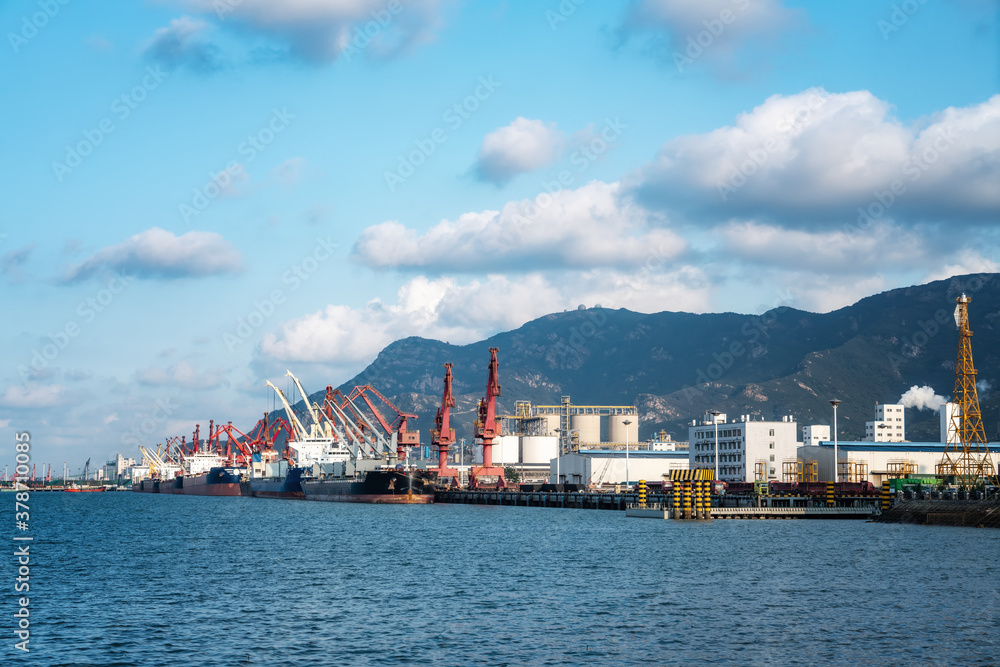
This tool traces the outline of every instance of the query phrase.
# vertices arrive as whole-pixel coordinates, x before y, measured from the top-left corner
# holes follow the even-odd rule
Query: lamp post
[[[626,428],[626,492],[629,487],[630,478],[629,469],[629,435],[628,428],[632,421],[627,419],[622,422]]]
[[[828,402],[833,406],[834,418],[834,476],[833,480],[835,484],[839,481],[838,476],[839,463],[838,452],[837,414],[837,408],[841,402],[839,399],[833,399]]]
[[[715,462],[715,470],[714,479],[719,480],[719,454],[718,431],[718,416],[722,413],[719,411],[714,409],[709,412],[713,417],[713,421],[715,429],[715,454],[714,458]]]

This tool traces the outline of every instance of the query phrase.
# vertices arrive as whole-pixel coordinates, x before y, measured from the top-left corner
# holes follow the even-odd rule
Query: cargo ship
[[[179,475],[169,479],[161,479],[156,492],[163,494],[183,494],[183,484],[184,480],[183,476]]]
[[[207,471],[199,474],[183,476],[181,494],[186,495],[219,496],[241,496],[240,484],[245,469],[232,467],[214,466]]]
[[[303,480],[301,484],[306,500],[384,504],[427,504],[433,502],[435,487],[430,480],[416,473],[397,469],[377,469],[363,472],[354,477],[329,477]]]
[[[154,484],[158,484],[158,480],[154,480],[151,478],[144,478],[139,480],[134,481],[132,485],[132,491],[135,492],[154,493]]]
[[[242,496],[270,498],[303,499],[304,494],[301,482],[304,476],[310,472],[311,468],[299,467],[288,468],[284,476],[279,475],[268,477],[251,477],[241,482],[240,487]]]

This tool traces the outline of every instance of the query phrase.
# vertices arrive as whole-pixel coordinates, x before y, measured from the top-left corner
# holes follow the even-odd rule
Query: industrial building
[[[573,405],[569,396],[563,396],[559,405],[532,405],[524,400],[516,403],[515,415],[504,417],[505,421],[521,420],[523,431],[530,430],[532,421],[541,422],[545,434],[558,434],[563,446],[561,451],[573,451],[597,445],[609,448],[623,448],[637,444],[639,423],[636,406],[615,406]]]
[[[886,479],[913,475],[935,475],[944,455],[946,443],[875,443],[867,441],[837,442],[838,472],[838,481],[849,482],[860,482],[869,481],[878,487]],[[833,481],[834,442],[825,441],[817,445],[804,445],[798,448],[798,459],[803,462],[815,461],[818,466],[818,481]]]
[[[639,448],[638,435],[639,419],[635,406],[605,406],[573,405],[568,396],[563,396],[559,405],[533,405],[528,401],[516,401],[514,414],[499,416],[501,436],[495,439],[493,449],[493,462],[498,465],[515,467],[523,481],[544,481],[553,476],[549,471],[559,465],[553,461],[561,454],[577,452],[583,449],[604,449],[612,451]],[[675,448],[678,444],[668,439],[659,441],[657,446]],[[476,462],[481,462],[482,450],[476,447]]]
[[[877,404],[875,420],[866,422],[866,433],[865,440],[871,442],[905,442],[905,417],[904,406],[900,404]]]
[[[558,459],[551,462],[549,482],[554,483],[573,483],[591,486],[635,484],[640,479],[650,482],[660,482],[674,470],[687,470],[689,466],[688,453],[683,451],[627,451],[605,449],[595,450],[582,450],[568,453]]]
[[[781,421],[752,421],[749,415],[743,415],[733,422],[728,422],[725,413],[710,412],[705,414],[702,420],[694,420],[689,429],[689,465],[691,469],[707,468],[714,469],[718,466],[718,479],[729,482],[752,482],[756,480],[781,480],[782,461],[796,456],[798,446],[796,421],[790,416],[783,417]]]
[[[831,427],[828,425],[809,425],[802,427],[803,440],[803,444],[810,445],[816,445],[823,441],[827,441],[832,439],[831,432]]]

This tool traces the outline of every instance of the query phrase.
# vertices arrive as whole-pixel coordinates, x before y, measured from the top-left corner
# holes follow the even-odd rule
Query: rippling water
[[[238,498],[166,497],[130,493],[50,494],[32,494],[33,561],[31,654],[12,651],[12,622],[4,621],[3,657],[43,665],[319,665],[408,664],[486,665],[637,664],[997,664],[1000,607],[998,552],[1000,531],[869,524],[853,521],[776,521],[691,523],[627,519],[619,512],[476,506],[380,506]],[[13,495],[0,494],[4,526],[13,525]],[[11,592],[15,573],[8,556],[3,586]],[[16,603],[8,592],[3,617],[9,619]]]

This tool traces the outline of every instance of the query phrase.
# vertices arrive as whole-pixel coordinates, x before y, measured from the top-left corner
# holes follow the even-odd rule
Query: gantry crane
[[[494,440],[500,433],[500,429],[496,414],[496,398],[500,396],[501,392],[498,374],[497,348],[490,348],[491,358],[489,365],[489,372],[485,399],[480,400],[478,418],[475,424],[475,436],[481,443],[483,454],[483,465],[471,469],[470,476],[470,488],[479,488],[483,486],[482,477],[496,477],[498,488],[506,488],[505,472],[503,466],[493,466],[492,449]]]
[[[436,448],[438,453],[438,466],[436,470],[439,482],[447,483],[452,486],[460,486],[460,476],[458,470],[448,467],[448,458],[450,447],[455,443],[455,434],[454,429],[450,427],[450,409],[456,405],[452,389],[452,363],[445,363],[444,387],[441,405],[436,412],[434,427],[431,431],[431,439],[432,447]]]

